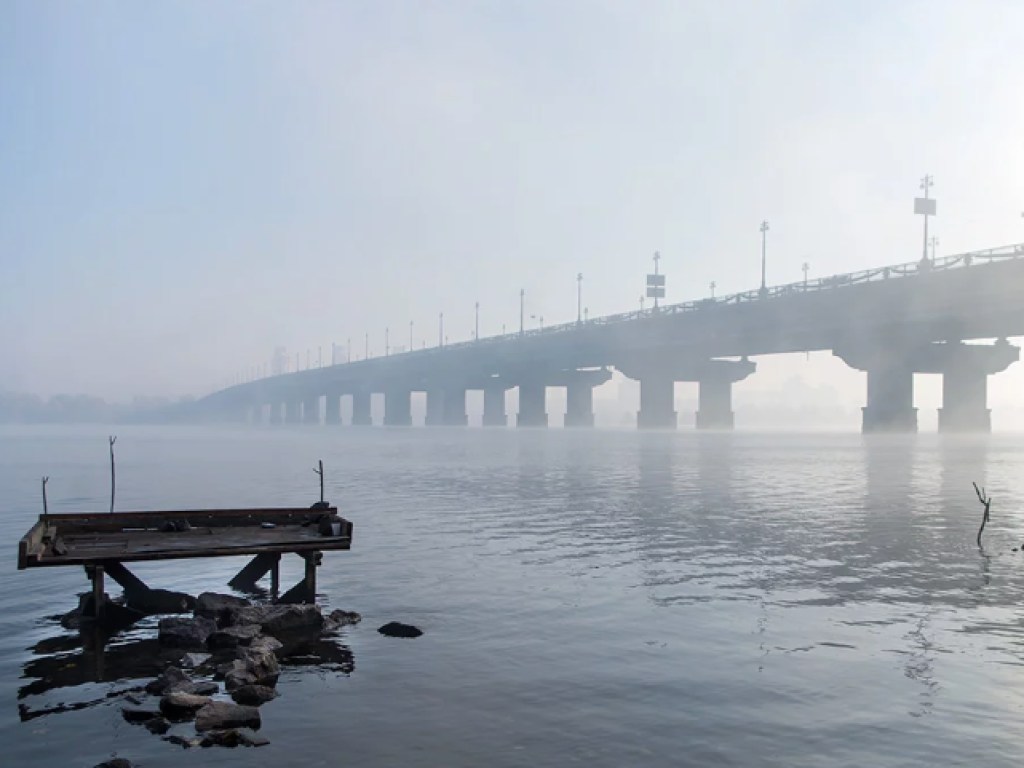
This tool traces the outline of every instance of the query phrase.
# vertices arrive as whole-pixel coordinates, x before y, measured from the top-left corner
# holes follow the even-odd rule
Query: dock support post
[[[270,572],[271,574],[271,592],[272,598],[275,602],[279,596],[280,580],[280,556],[279,554],[275,556]]]
[[[104,586],[104,569],[102,565],[97,565],[92,568],[90,575],[92,582],[92,605],[91,618],[98,620],[100,617],[104,600],[105,591]]]
[[[316,603],[316,570],[322,561],[322,552],[316,551],[307,553],[299,553],[305,562],[305,569],[304,578],[278,599],[279,603],[291,604]]]
[[[241,590],[252,590],[260,579],[269,571],[275,568],[280,559],[280,555],[272,553],[263,553],[257,555],[227,583],[233,588]]]

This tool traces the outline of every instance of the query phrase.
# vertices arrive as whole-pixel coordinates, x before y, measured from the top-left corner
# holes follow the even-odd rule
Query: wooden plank
[[[76,532],[92,531],[100,532],[130,528],[159,528],[166,522],[187,521],[194,527],[212,527],[257,526],[266,521],[277,525],[300,524],[305,521],[314,521],[324,514],[338,514],[335,506],[321,510],[314,510],[307,508],[261,508],[206,510],[181,510],[124,512],[105,514],[68,513],[49,515],[50,523],[63,531]]]

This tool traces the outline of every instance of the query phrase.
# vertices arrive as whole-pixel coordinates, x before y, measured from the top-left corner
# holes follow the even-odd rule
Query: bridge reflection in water
[[[412,424],[411,393],[426,392],[428,425],[466,426],[466,391],[483,390],[483,426],[507,426],[506,393],[518,388],[517,427],[547,427],[546,387],[566,388],[566,427],[593,426],[593,388],[609,380],[612,368],[641,383],[638,428],[675,429],[674,383],[698,382],[699,396],[696,423],[697,429],[733,429],[732,385],[757,370],[749,356],[826,350],[867,375],[867,391],[862,424],[864,431],[916,431],[918,418],[913,403],[913,373],[938,373],[943,375],[943,402],[939,414],[939,431],[990,431],[991,423],[987,400],[987,378],[1017,361],[1020,352],[1006,338],[1024,334],[1024,248],[1021,244],[785,285],[403,353],[260,379],[224,389],[175,411],[173,418],[341,425],[341,398],[350,398],[351,426],[371,426],[371,395],[384,394],[384,426],[408,427]],[[993,339],[996,343],[968,344],[964,342]]]

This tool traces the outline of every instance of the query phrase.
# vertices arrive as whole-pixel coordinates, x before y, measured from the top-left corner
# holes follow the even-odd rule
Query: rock
[[[191,652],[185,654],[180,661],[181,666],[188,669],[194,669],[201,666],[212,657],[210,653],[201,653]]]
[[[270,741],[245,730],[233,729],[225,730],[211,731],[205,734],[201,742],[202,747],[222,746],[232,748],[239,746],[256,747],[268,745]]]
[[[231,696],[234,701],[239,704],[251,706],[259,706],[277,697],[278,693],[274,688],[262,685],[252,684],[241,686],[231,691]]]
[[[378,632],[385,636],[403,638],[415,638],[420,636],[424,633],[415,626],[405,624],[398,622],[390,622],[378,628]]]
[[[159,716],[145,722],[144,725],[152,734],[163,735],[170,729],[171,725],[167,719],[161,716]]]
[[[163,671],[158,677],[145,686],[145,691],[150,694],[155,695],[162,695],[174,686],[184,683],[192,683],[187,675],[180,669],[171,665]]]
[[[147,614],[184,613],[192,611],[196,604],[196,598],[186,593],[160,589],[149,589],[145,590],[135,590],[125,593],[125,602],[127,606]]]
[[[200,732],[242,727],[252,727],[257,729],[262,725],[259,710],[254,707],[240,705],[219,701],[211,701],[196,712],[196,730]]]
[[[324,619],[318,606],[314,604],[292,605],[275,604],[271,605],[250,606],[239,610],[236,616],[236,624],[258,624],[266,634],[277,636],[281,634],[319,632],[324,627]]]
[[[165,695],[160,702],[160,711],[169,718],[176,720],[188,720],[200,709],[212,701],[209,697],[189,693],[173,692]]]
[[[274,653],[284,647],[282,643],[274,637],[263,635],[254,639],[249,646],[250,650],[268,651]]]
[[[160,716],[160,712],[155,710],[122,708],[122,715],[125,721],[135,724],[140,724],[152,719]]]
[[[261,633],[261,627],[257,624],[248,624],[225,627],[210,634],[207,640],[207,645],[212,649],[231,648],[250,645]]]
[[[197,738],[193,739],[187,739],[176,734],[172,734],[163,737],[163,740],[182,747],[186,749],[200,746],[201,740]]]
[[[251,605],[248,600],[236,596],[207,592],[199,595],[195,608],[195,614],[215,620],[219,627],[225,627],[234,624],[237,611],[242,608]]]
[[[193,618],[168,618],[159,620],[159,642],[163,645],[188,648],[204,648],[209,635],[217,629],[216,623],[211,619],[204,617],[197,617]]]
[[[203,696],[209,696],[214,695],[220,692],[220,687],[217,683],[210,681],[198,681],[191,684],[190,689],[183,692],[185,692]]]
[[[134,764],[128,760],[123,758],[114,758],[96,765],[95,768],[134,768]]]
[[[355,625],[361,621],[361,615],[356,612],[349,612],[338,609],[331,612],[325,619],[325,623],[324,630],[331,631],[344,626]]]
[[[281,670],[276,657],[272,652],[261,650],[245,649],[239,658],[234,661],[232,667],[225,675],[225,687],[229,692],[246,685],[258,684],[273,687],[276,683]]]

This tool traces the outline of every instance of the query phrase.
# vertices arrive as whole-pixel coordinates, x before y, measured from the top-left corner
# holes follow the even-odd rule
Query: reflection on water
[[[1024,595],[1024,555],[1014,551],[1024,537],[1024,439],[946,440],[936,436],[772,435],[496,430],[282,430],[189,433],[157,430],[119,439],[142,454],[134,468],[125,456],[126,503],[177,506],[300,503],[309,496],[308,457],[323,457],[332,479],[329,494],[356,523],[354,550],[325,563],[319,578],[325,601],[363,613],[364,623],[293,668],[292,684],[306,696],[275,704],[270,746],[246,758],[261,766],[314,761],[339,753],[358,765],[457,766],[671,765],[872,766],[951,764],[1015,765],[1024,726],[1024,632],[1018,614]],[[36,622],[59,574],[8,574],[25,588],[20,601],[0,595],[0,663],[7,679],[23,678],[9,696],[37,711],[57,703],[96,702],[112,687],[148,676],[159,655],[147,633],[115,636],[104,657]],[[9,452],[0,441],[0,490],[15,499],[63,447],[38,436]],[[167,567],[158,581],[186,589],[221,585],[238,567],[211,565],[207,574]],[[74,452],[61,466],[76,497],[104,499],[104,475],[94,483],[83,459]],[[981,552],[973,543],[980,516],[971,481],[986,485],[995,501]],[[426,630],[415,642],[383,639],[373,629],[389,620],[405,620]],[[101,728],[102,705],[49,721],[67,728]],[[360,673],[341,680],[322,669],[351,670],[351,652],[360,655]],[[16,743],[24,725],[0,720],[0,736]],[[26,517],[3,525],[27,529]]]

